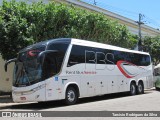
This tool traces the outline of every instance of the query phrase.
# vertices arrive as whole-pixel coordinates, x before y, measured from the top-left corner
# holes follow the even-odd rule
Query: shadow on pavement
[[[24,112],[26,110],[41,110],[45,109],[54,108],[63,107],[67,105],[61,100],[59,101],[49,101],[47,102],[33,103],[18,104],[14,105],[7,105],[6,103],[6,106],[1,106],[0,104],[0,110],[8,109],[11,110],[17,110],[21,109],[22,110],[23,108]],[[129,93],[117,93],[113,94],[109,94],[100,96],[85,98],[81,98],[77,104],[82,104],[94,102],[98,101],[102,101],[107,100],[120,98],[127,97],[131,97],[127,94]],[[150,91],[145,91],[145,93],[143,94],[140,95],[148,94],[152,93],[151,89]],[[10,100],[7,101],[10,102],[8,101],[12,102],[11,98]],[[2,103],[1,101],[0,99],[0,103]]]

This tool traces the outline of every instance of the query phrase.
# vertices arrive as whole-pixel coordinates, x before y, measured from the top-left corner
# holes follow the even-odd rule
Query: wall
[[[8,66],[8,70],[6,73],[4,69],[5,62],[2,58],[1,54],[0,56],[0,94],[3,92],[10,92],[11,91],[12,83],[13,73],[14,63],[9,64]]]

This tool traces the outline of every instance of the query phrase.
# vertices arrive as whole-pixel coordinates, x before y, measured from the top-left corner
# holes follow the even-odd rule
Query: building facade
[[[49,1],[63,2],[61,3],[73,4],[73,5],[78,7],[84,9],[91,11],[98,12],[98,13],[102,13],[107,17],[109,18],[117,21],[121,24],[126,25],[129,30],[132,34],[138,35],[139,31],[139,28],[137,23],[136,22],[136,21],[130,19],[117,14],[109,11],[105,9],[103,9],[94,5],[89,4],[81,1],[79,0],[51,0]],[[160,35],[160,30],[158,30],[149,26],[148,26],[144,24],[142,25],[141,26],[141,31],[142,37],[147,36],[149,36],[153,37],[159,35]]]

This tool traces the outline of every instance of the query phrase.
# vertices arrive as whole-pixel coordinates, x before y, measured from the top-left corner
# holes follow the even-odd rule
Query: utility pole
[[[97,4],[96,0],[94,0],[94,3],[92,4],[96,5]]]
[[[141,25],[144,24],[141,20],[142,20],[143,16],[142,14],[139,14],[139,21],[136,21],[136,23],[138,23],[139,28],[139,32],[138,36],[139,34],[138,47],[138,51],[142,51],[143,50],[142,47],[142,42],[141,29]]]

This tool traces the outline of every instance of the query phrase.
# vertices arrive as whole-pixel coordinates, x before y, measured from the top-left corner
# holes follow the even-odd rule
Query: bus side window
[[[73,45],[72,48],[69,58],[67,66],[68,67],[78,64],[83,63],[85,63],[85,51],[84,47],[79,46],[75,45]]]

